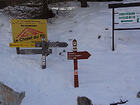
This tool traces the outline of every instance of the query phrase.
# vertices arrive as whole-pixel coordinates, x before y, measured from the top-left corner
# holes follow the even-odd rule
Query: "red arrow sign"
[[[68,52],[68,60],[79,59],[87,59],[91,56],[87,51],[83,51],[81,52]]]
[[[87,59],[91,56],[87,51],[77,52],[77,42],[74,38],[73,43],[73,52],[69,52],[67,53],[68,57],[67,55],[68,60],[74,60],[74,85],[75,89],[77,87],[79,87],[78,74],[78,59]]]

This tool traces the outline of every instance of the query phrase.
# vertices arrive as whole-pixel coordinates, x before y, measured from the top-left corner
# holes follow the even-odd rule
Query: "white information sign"
[[[119,20],[119,24],[123,24],[132,23],[140,23],[140,14],[138,12],[134,11],[119,11],[119,17],[118,15]]]

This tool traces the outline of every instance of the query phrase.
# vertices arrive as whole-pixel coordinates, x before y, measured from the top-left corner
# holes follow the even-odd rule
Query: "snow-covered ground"
[[[15,48],[9,48],[9,43],[12,42],[12,34],[11,30],[10,21],[8,17],[1,13],[0,14],[0,81],[11,87],[17,91],[26,91],[26,96],[21,105],[76,105],[77,96],[87,96],[92,100],[94,105],[109,105],[110,103],[117,102],[121,99],[130,101],[124,105],[140,105],[140,99],[136,98],[137,91],[140,91],[140,81],[139,83],[140,75],[140,57],[140,38],[139,31],[120,31],[115,32],[115,52],[111,51],[111,9],[108,9],[108,3],[102,2],[89,2],[89,8],[80,8],[80,3],[76,2],[68,2],[69,7],[73,7],[71,11],[67,11],[65,14],[61,13],[55,18],[48,23],[48,39],[52,41],[65,41],[70,45],[66,48],[64,48],[67,52],[72,50],[72,40],[77,38],[78,44],[78,51],[88,51],[92,56],[87,60],[79,60],[79,76],[80,88],[73,88],[73,61],[67,61],[67,55],[62,48],[53,48],[53,53],[47,57],[47,68],[43,71],[40,66],[41,62],[41,55],[17,55]],[[100,34],[101,38],[97,39]],[[62,55],[58,54],[62,51]],[[131,1],[130,0],[126,0],[125,2]],[[63,15],[67,14],[67,16]]]

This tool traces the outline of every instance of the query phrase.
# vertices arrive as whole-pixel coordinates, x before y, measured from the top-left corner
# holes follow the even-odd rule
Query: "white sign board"
[[[119,20],[119,24],[123,24],[132,23],[140,23],[140,15],[137,11],[133,11],[129,10],[131,11],[120,11],[118,12],[119,16],[118,15]]]

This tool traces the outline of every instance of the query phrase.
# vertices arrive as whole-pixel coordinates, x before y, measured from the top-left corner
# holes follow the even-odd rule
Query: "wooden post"
[[[75,88],[79,87],[78,73],[78,62],[76,57],[74,57],[74,86]],[[77,51],[77,42],[74,38],[73,43],[73,52],[76,53]]]
[[[114,30],[115,28],[114,23],[115,19],[113,18],[115,18],[114,13],[115,9],[113,7],[112,9],[112,51],[116,50],[115,49],[114,44],[115,43],[114,40]]]
[[[42,69],[45,69],[46,67],[46,46],[45,37],[46,36],[42,35]]]
[[[16,49],[17,54],[20,54],[20,48],[18,46]]]
[[[74,86],[75,88],[79,87],[78,73],[78,60],[83,59],[88,59],[91,55],[86,51],[78,52],[77,49],[77,42],[74,38],[73,43],[73,52],[69,52],[67,53],[68,57],[68,60],[73,60],[74,64]]]
[[[81,7],[87,7],[88,6],[87,1],[88,0],[81,0]]]

